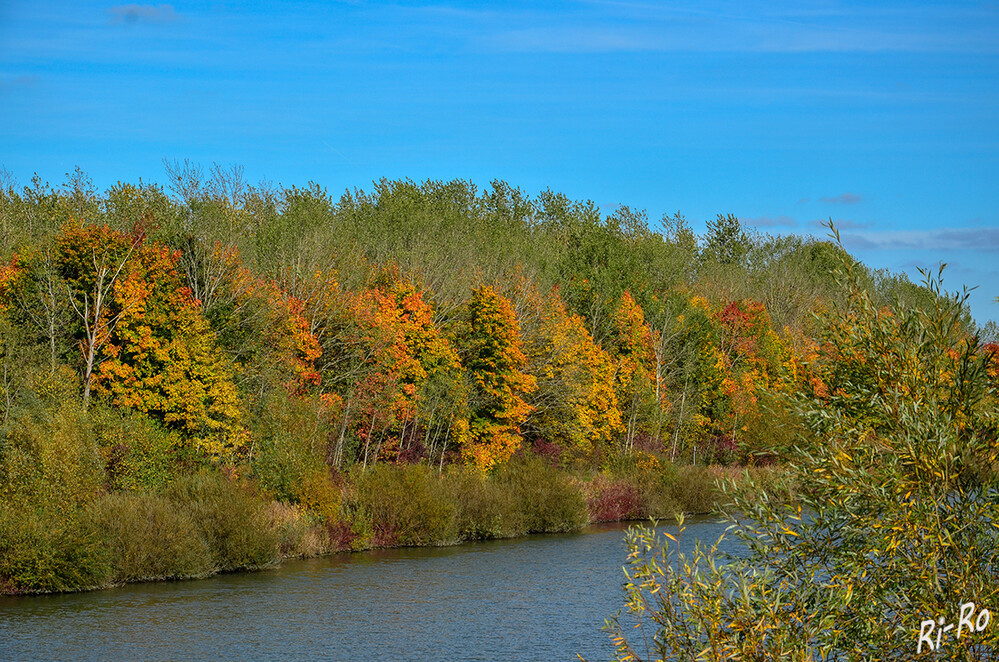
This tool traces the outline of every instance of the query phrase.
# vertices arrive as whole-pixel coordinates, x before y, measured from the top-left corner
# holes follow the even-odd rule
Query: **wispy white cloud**
[[[797,221],[789,216],[783,215],[773,217],[769,216],[764,216],[753,218],[744,218],[740,217],[740,222],[745,225],[749,225],[757,227],[792,227],[797,225]]]
[[[839,230],[854,230],[872,227],[873,223],[855,221],[851,219],[841,219],[833,219],[834,227]],[[817,228],[828,228],[829,219],[816,219],[809,222],[809,226]]]
[[[21,76],[5,77],[0,77],[0,89],[6,89],[25,88],[34,86],[37,82],[37,77],[33,75],[19,75]]]
[[[646,28],[587,26],[550,26],[510,30],[487,37],[484,42],[499,49],[520,52],[578,53],[593,53],[623,51],[635,52],[665,50],[662,37],[652,30]]]
[[[842,238],[845,246],[852,249],[884,249],[947,250],[958,249],[991,252],[999,252],[999,227],[966,227],[964,228],[948,228],[925,230],[912,230],[873,232],[862,232],[843,234]]]
[[[936,273],[942,263],[939,260],[935,262],[932,261],[915,259],[901,262],[896,265],[897,269],[901,270],[918,272],[920,270]],[[943,262],[946,265],[945,274],[950,276],[959,275],[967,277],[970,276],[981,276],[980,270],[970,268],[962,262],[953,260],[948,260]]]
[[[850,205],[860,203],[863,199],[863,195],[847,192],[836,196],[818,198],[820,202],[831,204],[845,204]]]
[[[831,11],[802,11],[795,7],[773,8],[772,3],[704,6],[700,4],[669,3],[583,2],[576,11],[536,12],[528,23],[494,18],[480,40],[489,47],[508,51],[564,53],[666,51],[803,53],[808,52],[946,52],[998,53],[999,47],[993,36],[999,23],[999,11],[982,8],[970,22],[961,9],[942,5],[895,11],[859,6],[845,7]]]
[[[181,15],[169,4],[152,5],[134,4],[126,4],[113,7],[108,10],[111,16],[111,22],[116,24],[155,23],[161,24],[174,22],[181,19]]]

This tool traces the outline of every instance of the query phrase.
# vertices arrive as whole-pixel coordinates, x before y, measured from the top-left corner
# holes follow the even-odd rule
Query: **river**
[[[576,534],[539,536],[438,548],[411,548],[365,552],[286,562],[277,568],[254,573],[229,574],[198,581],[139,584],[98,592],[0,599],[0,660],[455,660],[575,660],[578,652],[592,662],[611,659],[614,653],[602,623],[623,605],[624,524],[592,526]],[[681,547],[691,549],[695,537],[712,543],[726,526],[708,518],[690,519]]]

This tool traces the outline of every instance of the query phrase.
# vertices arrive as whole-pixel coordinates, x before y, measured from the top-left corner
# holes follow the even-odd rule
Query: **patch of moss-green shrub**
[[[224,571],[257,568],[278,562],[278,533],[269,525],[266,510],[267,502],[251,490],[245,483],[216,472],[201,472],[175,480],[163,494],[190,517],[209,549],[213,570]]]
[[[107,490],[156,490],[168,483],[175,476],[177,469],[177,452],[180,445],[178,436],[166,430],[157,422],[143,414],[123,409],[112,409],[106,406],[97,406],[90,410],[90,419],[104,465]]]
[[[524,532],[531,533],[564,532],[579,529],[588,522],[588,514],[585,499],[581,490],[568,475],[560,471],[541,458],[531,454],[525,453],[514,457],[496,472],[495,479],[510,490],[516,497]]]
[[[369,514],[373,532],[372,542],[376,546],[410,546],[446,544],[456,541],[454,528],[456,506],[437,471],[422,465],[377,465],[357,472],[355,479],[356,497],[360,511]]]
[[[103,587],[108,584],[111,576],[111,563],[103,540],[98,529],[77,511],[47,512],[8,504],[0,504],[0,593],[39,593],[83,590]]]
[[[520,510],[520,501],[513,492],[509,483],[502,482],[476,469],[468,467],[455,467],[447,473],[446,482],[456,503],[455,530],[461,540],[481,540],[511,537],[523,534],[525,530],[524,519]]]
[[[254,475],[264,489],[281,501],[300,504],[327,522],[332,522],[340,510],[340,492],[333,483],[325,457],[326,440],[318,423],[315,404],[303,398],[292,398],[282,390],[269,395],[256,417],[254,428],[256,436],[255,449],[252,462]]]
[[[116,583],[194,577],[208,574],[212,567],[212,557],[207,543],[199,534],[198,528],[188,512],[176,504],[159,495],[147,493],[118,493],[105,496],[90,507],[90,514],[96,526],[102,531],[107,544],[113,570],[112,580]]]

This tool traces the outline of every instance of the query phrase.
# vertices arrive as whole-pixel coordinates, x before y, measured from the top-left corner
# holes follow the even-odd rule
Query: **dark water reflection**
[[[618,610],[623,602],[624,525],[602,525],[571,535],[532,537],[451,547],[387,550],[291,562],[264,572],[226,575],[199,581],[132,585],[115,590],[78,594],[0,599],[0,660],[182,660],[186,659],[323,660],[574,660],[579,652],[593,662],[613,657],[608,637],[600,630],[605,618]],[[692,547],[694,538],[713,542],[726,527],[704,517],[688,522],[683,548]]]

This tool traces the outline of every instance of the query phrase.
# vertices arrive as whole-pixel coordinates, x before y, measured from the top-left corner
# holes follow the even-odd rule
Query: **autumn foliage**
[[[537,323],[525,342],[529,373],[536,379],[538,386],[529,399],[533,409],[528,422],[536,431],[538,437],[558,444],[573,457],[587,456],[610,445],[624,429],[615,388],[615,365],[611,356],[594,341],[580,316],[570,313],[560,297],[558,290],[554,290],[545,298],[534,293],[531,302]]]
[[[233,381],[233,366],[220,354],[212,330],[200,314],[198,305],[176,271],[177,254],[164,246],[119,234],[105,227],[67,227],[57,239],[59,263],[81,299],[89,302],[90,294],[97,286],[93,266],[95,253],[110,254],[122,270],[112,286],[104,331],[107,335],[94,378],[94,393],[108,398],[113,405],[145,413],[182,434],[200,452],[216,458],[240,453],[246,441],[239,399]]]
[[[763,277],[746,275],[768,261],[746,262],[757,240],[739,233],[729,218],[700,243],[680,215],[668,220],[665,235],[649,226],[644,215],[624,209],[603,218],[595,206],[547,193],[533,200],[502,184],[480,194],[464,183],[382,182],[372,194],[349,193],[337,201],[319,186],[281,191],[241,187],[222,177],[202,187],[178,179],[190,199],[174,200],[155,187],[120,185],[87,203],[53,192],[4,193],[1,202],[14,217],[32,208],[23,245],[11,245],[0,273],[0,299],[11,324],[44,354],[50,372],[63,363],[79,375],[84,405],[92,399],[146,415],[183,439],[182,447],[210,460],[253,458],[262,423],[286,396],[315,415],[308,425],[311,451],[334,474],[356,463],[417,462],[495,467],[526,445],[568,466],[597,466],[642,452],[677,462],[751,462],[764,455],[776,400],[801,389],[835,398],[843,376],[825,372],[816,359],[836,349],[835,337],[816,337],[805,317],[835,296],[820,289],[785,303]],[[804,263],[819,283],[830,253],[823,243],[774,240],[773,249]],[[715,250],[730,239],[739,243],[733,253]]]
[[[662,300],[646,297],[656,308],[654,321],[627,289],[609,311],[602,343],[595,340],[586,317],[571,310],[556,287],[545,293],[522,275],[511,289],[517,305],[488,284],[472,290],[461,314],[442,324],[428,291],[394,265],[372,270],[367,284],[352,290],[341,286],[334,270],[282,271],[273,279],[261,276],[244,263],[237,248],[218,243],[208,252],[213,275],[210,311],[195,298],[180,268],[182,253],[147,237],[153,225],[139,223],[127,234],[103,226],[68,223],[54,239],[56,265],[77,313],[71,325],[84,360],[91,349],[93,367],[82,369],[97,398],[151,416],[187,440],[190,447],[208,458],[235,457],[253,445],[245,414],[267,406],[261,396],[273,387],[316,404],[317,451],[332,466],[421,459],[441,463],[449,456],[485,470],[505,463],[527,438],[538,444],[553,444],[564,461],[573,461],[642,448],[717,460],[720,446],[734,459],[745,433],[760,421],[759,395],[797,387],[798,362],[786,340],[772,328],[766,308],[752,299],[715,303],[681,290],[668,296],[681,303],[679,312],[667,315]],[[25,268],[16,260],[3,270],[5,291]]]
[[[519,326],[509,300],[500,295],[490,286],[481,286],[474,290],[467,307],[463,357],[472,385],[469,420],[459,430],[457,435],[462,457],[479,468],[488,469],[509,459],[522,442],[521,427],[532,408],[523,398],[537,388],[537,380],[523,371],[528,359],[523,353]]]
[[[306,304],[299,298],[290,294],[273,280],[260,277],[244,265],[238,250],[216,244],[211,257],[218,266],[219,277],[214,297],[223,303],[216,303],[215,323],[220,327],[235,360],[244,366],[244,372],[251,373],[261,380],[278,384],[290,392],[301,395],[322,382],[315,361],[322,355],[322,350],[306,316]]]
[[[454,378],[459,369],[458,355],[434,322],[432,308],[412,282],[394,275],[384,282],[354,295],[349,303],[352,320],[349,342],[360,347],[363,353],[364,369],[352,392],[355,415],[354,429],[365,444],[365,458],[369,453],[391,459],[397,455],[410,437],[418,432],[418,414],[428,380]]]
[[[481,192],[471,182],[379,182],[371,193],[353,191],[335,199],[322,188],[251,187],[218,171],[208,183],[186,169],[173,182],[174,198],[157,186],[118,184],[99,196],[76,179],[72,190],[56,191],[35,180],[21,192],[0,188],[0,494],[0,524],[21,521],[9,502],[83,507],[106,494],[147,490],[150,502],[114,497],[104,506],[143,527],[154,516],[180,521],[160,493],[185,475],[207,472],[227,490],[283,502],[273,515],[286,528],[321,526],[327,539],[351,548],[405,541],[396,514],[424,515],[421,504],[396,503],[417,492],[432,510],[446,501],[438,492],[454,488],[462,497],[456,510],[437,514],[471,538],[564,528],[579,520],[580,494],[589,494],[594,512],[665,515],[680,502],[708,506],[713,465],[776,464],[791,454],[803,419],[788,403],[800,393],[874,431],[893,425],[881,402],[890,391],[917,393],[926,383],[892,380],[919,358],[891,352],[908,331],[906,308],[931,311],[940,294],[856,265],[870,309],[847,309],[829,274],[833,258],[848,258],[840,248],[811,238],[750,236],[733,216],[722,217],[699,239],[679,214],[651,227],[645,215],[622,207],[612,214],[548,191],[533,198],[499,181]],[[975,326],[966,315],[946,331],[949,358],[919,378],[940,385],[960,382],[963,367],[952,359],[973,343]],[[525,523],[540,499],[539,483],[557,491],[569,517],[557,525]],[[981,346],[991,387],[984,400],[994,404],[999,363],[995,345]],[[22,549],[36,549],[42,518]]]

